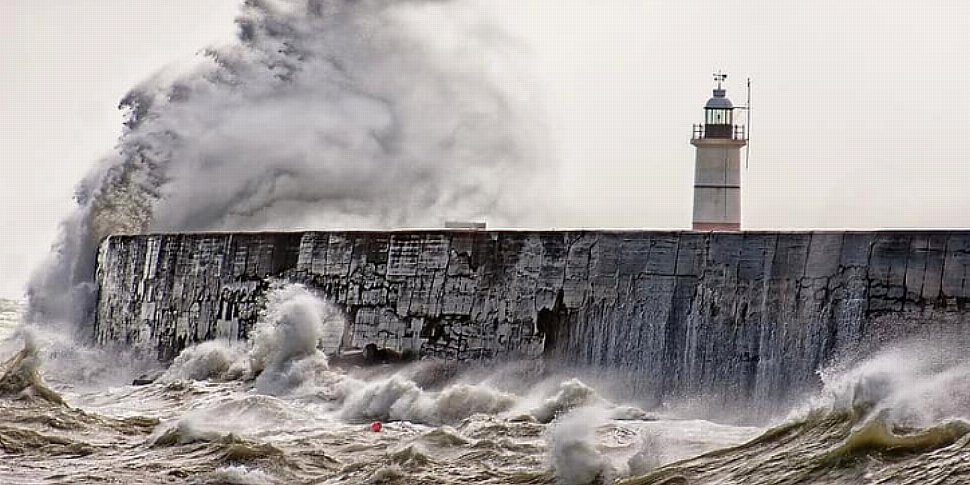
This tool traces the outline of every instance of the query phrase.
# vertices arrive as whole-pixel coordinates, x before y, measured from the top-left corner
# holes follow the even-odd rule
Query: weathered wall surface
[[[285,234],[215,234],[112,237],[102,245],[98,275],[100,290],[95,336],[99,342],[120,341],[154,348],[166,360],[191,343],[214,338],[244,338],[257,317],[271,281],[301,282],[328,298],[347,312],[346,347],[371,343],[420,351],[423,356],[462,360],[554,356],[558,362],[603,368],[623,377],[631,394],[662,399],[709,394],[730,398],[782,399],[817,385],[817,369],[840,353],[911,335],[934,339],[965,330],[970,298],[970,232],[926,232],[780,233],[403,231],[399,232],[320,232]]]

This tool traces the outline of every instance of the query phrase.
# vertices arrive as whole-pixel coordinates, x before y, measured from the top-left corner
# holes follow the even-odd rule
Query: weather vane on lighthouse
[[[728,75],[720,71],[718,71],[718,72],[714,74],[714,78],[717,83],[717,88],[718,90],[722,90],[722,83],[727,80]]]

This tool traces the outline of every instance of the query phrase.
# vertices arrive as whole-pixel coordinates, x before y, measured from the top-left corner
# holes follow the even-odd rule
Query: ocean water
[[[0,299],[0,341],[6,340],[13,332],[21,320],[23,313],[23,303],[16,301]]]
[[[258,329],[255,342],[210,342],[187,350],[168,368],[155,367],[131,354],[123,355],[95,349],[71,350],[68,340],[35,329],[5,342],[0,405],[4,418],[0,428],[0,483],[349,483],[571,483],[610,482],[655,468],[661,464],[744,442],[760,433],[759,429],[719,425],[708,421],[663,419],[632,406],[612,403],[587,384],[569,377],[544,375],[539,364],[532,362],[464,372],[442,363],[419,363],[406,367],[332,369],[316,344],[329,338],[326,305],[298,289],[287,289]],[[161,374],[152,385],[132,386],[126,382],[140,373]],[[383,424],[379,433],[370,428],[375,421]]]
[[[260,484],[446,484],[457,483],[590,484],[857,484],[958,484],[970,481],[970,365],[922,362],[920,349],[891,349],[852,368],[824,373],[825,389],[783,419],[750,428],[691,418],[687,409],[638,409],[635,403],[616,403],[597,391],[597,383],[548,373],[538,361],[462,369],[445,363],[422,362],[403,367],[341,368],[331,365],[324,351],[333,322],[327,304],[296,287],[277,294],[251,342],[210,342],[188,349],[166,368],[131,351],[86,348],[53,331],[38,328],[15,331],[21,305],[3,301],[0,312],[5,340],[0,345],[0,484],[135,483]],[[157,378],[151,385],[132,386],[131,379],[146,374]],[[725,408],[723,422],[730,422],[732,410]],[[375,421],[383,425],[378,433],[370,428]]]
[[[75,321],[91,301],[98,242],[111,233],[290,229],[300,227],[434,227],[443,220],[487,220],[498,225],[521,226],[544,218],[528,195],[544,180],[541,161],[554,158],[545,145],[527,77],[517,71],[517,40],[475,16],[465,3],[434,0],[277,0],[242,2],[236,43],[204,49],[205,61],[185,72],[162,72],[139,84],[121,101],[127,120],[117,148],[97,163],[75,192],[79,208],[63,222],[54,254],[29,282],[37,325],[22,326],[23,304],[0,300],[0,485],[117,483],[128,484],[690,484],[970,484],[970,365],[959,348],[952,359],[927,361],[925,348],[892,347],[853,367],[823,370],[824,389],[780,418],[747,426],[733,425],[746,410],[727,406],[699,417],[689,401],[650,410],[611,398],[607,390],[623,388],[622,378],[599,382],[555,373],[542,362],[510,362],[467,368],[439,362],[365,368],[334,364],[342,324],[332,307],[297,287],[279,290],[248,342],[214,341],[189,348],[164,368],[142,348],[90,348],[79,335],[91,322]]]

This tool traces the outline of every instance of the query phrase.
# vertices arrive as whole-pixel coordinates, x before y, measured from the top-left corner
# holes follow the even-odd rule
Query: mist
[[[116,152],[98,162],[76,189],[77,210],[63,223],[53,253],[29,282],[30,319],[60,322],[90,315],[96,247],[107,235],[155,232],[285,230],[332,228],[440,227],[446,220],[484,220],[494,227],[525,225],[541,219],[542,207],[530,188],[549,165],[528,78],[519,71],[518,46],[513,38],[485,20],[485,16],[467,4],[426,0],[278,0],[246,2],[237,18],[238,42],[206,50],[204,62],[161,72],[132,89],[121,102],[127,121]]]

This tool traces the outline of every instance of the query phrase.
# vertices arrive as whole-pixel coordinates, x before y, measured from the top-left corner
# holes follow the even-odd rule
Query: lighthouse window
[[[729,110],[715,109],[717,110],[707,110],[706,122],[707,124],[726,125],[731,124],[731,111]]]

